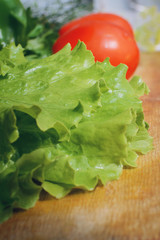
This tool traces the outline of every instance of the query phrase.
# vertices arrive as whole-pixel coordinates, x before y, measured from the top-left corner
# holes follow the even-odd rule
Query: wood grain
[[[60,200],[56,200],[47,194],[42,192],[41,197],[34,208],[27,211],[23,211],[15,212],[12,218],[6,222],[0,225],[0,240],[82,240],[80,239],[91,240],[160,240],[160,126],[159,128],[160,120],[160,53],[154,53],[152,54],[146,53],[141,54],[141,61],[138,69],[136,73],[141,75],[143,79],[148,85],[151,91],[149,96],[143,97],[143,104],[145,119],[150,125],[150,133],[154,138],[154,150],[144,156],[139,157],[138,162],[138,167],[135,169],[125,169],[119,180],[108,183],[105,187],[98,186],[94,192],[77,191]]]

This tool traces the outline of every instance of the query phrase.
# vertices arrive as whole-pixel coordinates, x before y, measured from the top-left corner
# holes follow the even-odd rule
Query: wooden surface
[[[0,225],[0,240],[82,240],[156,240],[160,240],[160,54],[156,53],[152,54],[142,53],[140,65],[136,73],[140,74],[150,88],[151,92],[149,96],[143,98],[143,103],[145,119],[150,125],[150,133],[154,138],[154,143],[155,149],[147,155],[139,157],[138,162],[138,168],[134,169],[128,169],[124,170],[122,175],[118,181],[111,182],[104,187],[97,187],[95,191],[90,193],[81,191],[75,192],[69,195],[65,198],[61,200],[56,200],[47,194],[43,193],[40,200],[35,207],[27,211],[22,211],[16,212],[12,218],[6,222]]]

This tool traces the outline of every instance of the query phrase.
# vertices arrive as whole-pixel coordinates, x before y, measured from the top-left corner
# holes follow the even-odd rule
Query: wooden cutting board
[[[141,56],[141,61],[138,69],[136,73],[141,75],[143,79],[148,85],[151,91],[148,96],[143,97],[143,103],[145,119],[150,125],[150,133],[154,138],[154,150],[147,155],[139,157],[138,162],[138,167],[135,169],[128,169],[124,170],[122,175],[119,180],[108,183],[105,187],[98,186],[95,191],[91,192],[77,191],[69,195],[61,200],[57,200],[45,193],[42,193],[41,197],[34,208],[27,211],[22,211],[16,212],[10,220],[0,225],[0,240],[82,240],[148,240],[160,240],[160,126],[160,53],[143,53]]]

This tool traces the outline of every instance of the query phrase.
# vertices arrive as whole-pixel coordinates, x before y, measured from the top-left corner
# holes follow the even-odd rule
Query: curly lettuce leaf
[[[21,65],[22,64],[26,62],[26,60],[23,54],[23,49],[21,45],[15,46],[15,43],[10,44],[10,47],[3,48],[0,52],[0,74],[2,77],[6,75],[10,70],[10,69],[15,67],[16,65],[19,68]]]
[[[22,53],[23,49],[19,46],[11,45],[0,52],[1,69],[7,69],[0,72],[0,127],[1,131],[0,146],[0,197],[0,222],[4,221],[10,217],[15,208],[27,209],[34,206],[42,189],[57,198],[62,198],[75,188],[79,188],[92,191],[100,181],[104,185],[109,181],[119,178],[124,167],[136,167],[136,160],[139,154],[145,154],[152,149],[152,139],[148,133],[148,125],[144,120],[142,101],[138,98],[144,94],[148,93],[148,88],[139,77],[134,77],[130,82],[126,80],[127,67],[122,64],[114,68],[107,59],[102,63],[95,63],[92,53],[86,49],[84,43],[79,42],[72,52],[70,45],[66,45],[61,51],[47,58],[29,61],[24,58]]]

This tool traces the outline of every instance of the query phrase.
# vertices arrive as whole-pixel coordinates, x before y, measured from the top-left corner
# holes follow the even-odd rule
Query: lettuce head
[[[42,59],[27,61],[23,54],[23,50],[20,45],[16,46],[12,43],[0,52],[0,222],[7,220],[12,214],[15,208],[27,209],[34,206],[42,189],[58,199],[68,194],[72,189],[79,188],[92,191],[100,181],[104,185],[109,181],[118,179],[124,167],[136,167],[136,160],[139,154],[145,154],[152,149],[152,139],[148,133],[148,125],[145,121],[140,96],[149,92],[148,88],[141,78],[136,76],[129,81],[126,80],[127,65],[121,64],[116,67],[111,65],[108,58],[103,63],[95,62],[92,53],[87,50],[84,43],[79,42],[72,51],[69,44],[56,54]]]

